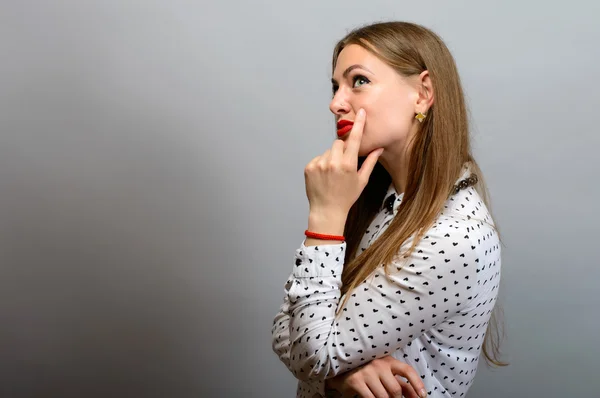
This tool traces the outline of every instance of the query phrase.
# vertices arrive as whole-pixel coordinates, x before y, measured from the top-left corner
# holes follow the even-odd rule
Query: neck
[[[407,143],[409,139],[406,140],[398,141],[392,143],[386,147],[382,155],[380,156],[379,161],[391,177],[395,189],[398,194],[402,194],[406,190],[406,185],[408,169],[408,156],[409,150]],[[409,135],[410,138],[417,131],[414,128]]]
[[[398,194],[402,194],[405,190],[407,177],[408,159],[405,153],[394,148],[389,148],[380,156],[379,161],[391,177],[395,189]]]

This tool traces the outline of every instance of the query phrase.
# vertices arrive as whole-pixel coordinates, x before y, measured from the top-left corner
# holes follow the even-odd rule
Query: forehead
[[[355,44],[350,44],[341,51],[337,59],[333,77],[336,81],[342,79],[342,73],[349,67],[356,64],[362,65],[374,73],[378,71],[381,72],[387,65],[371,52],[359,45]]]

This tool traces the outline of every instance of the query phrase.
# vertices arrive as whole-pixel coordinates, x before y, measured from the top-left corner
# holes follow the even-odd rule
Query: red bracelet
[[[305,230],[305,234],[307,237],[325,240],[334,240],[345,241],[345,237],[343,236],[330,235],[314,233],[307,230]]]

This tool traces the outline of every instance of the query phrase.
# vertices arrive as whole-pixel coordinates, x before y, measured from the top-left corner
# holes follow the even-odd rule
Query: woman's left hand
[[[366,186],[383,148],[372,151],[367,157],[362,165],[361,169],[357,171],[358,163],[358,154],[362,138],[366,118],[365,111],[361,109],[358,113],[346,142],[340,139],[336,139],[331,149],[327,150],[323,155],[315,157],[305,168],[305,185],[311,213],[342,213],[345,217]]]
[[[423,398],[427,396],[424,384],[416,371],[410,366],[390,356],[387,356],[382,358],[376,359],[364,365],[330,379],[326,381],[328,387],[332,388],[343,394],[342,397],[382,398],[387,398],[391,397],[396,398],[404,397],[409,398]],[[409,382],[408,384],[395,376],[401,376],[406,378]]]

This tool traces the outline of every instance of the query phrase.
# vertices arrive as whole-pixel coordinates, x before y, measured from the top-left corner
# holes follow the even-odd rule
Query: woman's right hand
[[[372,360],[372,361],[364,365],[330,379],[327,380],[327,386],[341,392],[343,397],[380,398],[399,398],[403,397],[410,398],[422,398],[427,397],[427,393],[424,387],[424,384],[416,371],[410,366],[390,356]],[[402,376],[407,379],[410,383],[405,382],[395,376]]]

